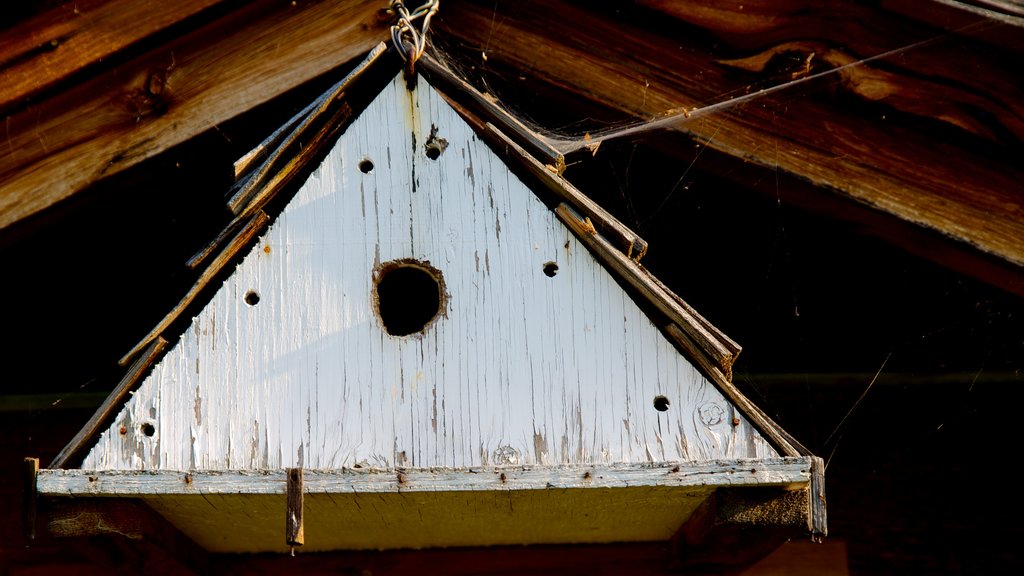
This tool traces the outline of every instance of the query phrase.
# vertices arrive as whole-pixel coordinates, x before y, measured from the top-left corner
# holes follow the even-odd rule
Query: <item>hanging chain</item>
[[[411,70],[426,48],[426,37],[432,17],[436,14],[439,8],[440,0],[428,0],[411,12],[407,9],[401,0],[391,0],[391,11],[397,16],[398,20],[391,28],[392,40],[399,54],[406,63],[407,67]],[[415,25],[416,20],[421,20],[419,30]]]

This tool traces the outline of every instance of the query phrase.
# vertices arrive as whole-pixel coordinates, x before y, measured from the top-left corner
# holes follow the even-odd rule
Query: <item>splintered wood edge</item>
[[[469,113],[475,115],[479,114],[483,119],[477,125],[488,123],[499,126],[502,132],[509,134],[517,140],[519,145],[530,150],[533,157],[553,166],[556,174],[561,175],[566,168],[564,155],[550,143],[549,139],[528,127],[520,120],[501,107],[493,97],[489,97],[478,90],[429,53],[424,53],[418,61],[420,68],[435,87],[442,91],[451,93],[458,100],[461,114]]]
[[[662,313],[681,328],[699,347],[700,351],[725,373],[730,372],[734,355],[730,345],[722,342],[716,335],[717,330],[713,332],[706,327],[707,322],[697,320],[688,309],[678,304],[678,298],[666,290],[662,284],[652,281],[652,276],[636,262],[615,249],[608,241],[596,232],[588,220],[584,220],[567,204],[563,203],[556,207],[555,213],[591,251],[623,280],[635,289]]]
[[[714,487],[779,486],[795,489],[808,488],[812,480],[812,457],[790,457],[781,458],[633,464],[416,469],[345,468],[333,470],[303,470],[303,490],[305,494],[425,492],[613,488],[645,486],[680,487]],[[139,497],[150,495],[259,494],[287,495],[286,470],[260,471],[111,471],[49,469],[38,471],[37,493],[47,496],[86,496]]]
[[[266,186],[272,172],[278,171],[282,155],[301,139],[303,148],[310,143],[309,137],[313,135],[310,128],[323,118],[330,120],[328,115],[336,101],[340,101],[356,81],[387,53],[387,44],[382,42],[373,48],[353,70],[275,132],[263,142],[235,163],[236,180],[249,170],[255,170],[252,176],[237,190],[228,203],[228,208],[236,215],[243,214],[260,187]],[[254,168],[255,162],[262,162],[258,167]]]
[[[124,366],[153,340],[162,335],[164,331],[168,329],[218,274],[268,225],[270,218],[263,211],[257,211],[248,221],[238,234],[208,266],[175,308],[148,334],[130,351],[119,361],[120,365]]]
[[[108,419],[118,410],[131,390],[135,387],[152,364],[163,352],[169,343],[158,335],[149,342],[144,355],[138,356],[116,387],[107,397],[86,424],[58,454],[50,464],[50,468],[62,468],[72,463],[82,452],[89,443],[94,441]]]

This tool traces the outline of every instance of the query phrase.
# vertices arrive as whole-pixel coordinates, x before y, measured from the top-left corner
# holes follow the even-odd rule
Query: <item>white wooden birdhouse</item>
[[[55,500],[91,497],[140,499],[208,552],[268,552],[303,544],[303,551],[552,543],[669,541],[695,546],[720,526],[825,532],[819,463],[731,386],[729,366],[739,349],[638,264],[645,245],[566,182],[476,113],[455,109],[430,83],[445,80],[439,71],[411,83],[377,51],[369,60],[394,76],[357,115],[336,96],[366,90],[368,63],[319,107],[345,113],[305,115],[256,156],[234,199],[237,218],[224,234],[222,257],[196,257],[213,271],[238,262],[179,337],[162,325],[140,348],[136,383],[129,377],[96,432],[87,429],[79,466],[69,454],[37,479],[39,493]],[[285,159],[280,150],[302,149],[314,115],[346,128],[307,177],[302,153]],[[259,190],[275,188],[281,173],[306,177],[266,229],[258,235],[270,206]],[[161,351],[163,335],[178,339]]]

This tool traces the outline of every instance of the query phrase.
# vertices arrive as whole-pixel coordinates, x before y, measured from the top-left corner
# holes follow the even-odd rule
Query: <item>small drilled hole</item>
[[[360,161],[358,165],[359,169],[362,173],[370,173],[374,169],[374,165],[372,161],[368,158],[364,158],[364,159]]]
[[[548,261],[543,266],[543,271],[546,276],[550,277],[554,277],[557,273],[559,269],[558,265],[553,261]]]
[[[654,408],[658,411],[663,412],[668,410],[670,403],[669,399],[663,395],[659,395],[654,398],[653,404]]]
[[[140,426],[141,431],[144,435],[148,437],[152,437],[155,433],[155,428],[153,424],[147,422]]]
[[[254,306],[261,300],[257,292],[250,290],[244,297],[244,301],[250,306]]]
[[[447,140],[436,135],[438,131],[437,127],[432,125],[430,134],[424,145],[424,151],[426,156],[432,160],[437,160],[446,149],[448,145]]]

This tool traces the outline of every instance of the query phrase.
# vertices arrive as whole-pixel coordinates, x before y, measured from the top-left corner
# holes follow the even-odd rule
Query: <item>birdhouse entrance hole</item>
[[[374,300],[377,313],[386,332],[394,336],[405,336],[423,332],[440,314],[446,305],[444,281],[441,272],[426,262],[409,259],[389,261],[381,265],[375,274]]]

